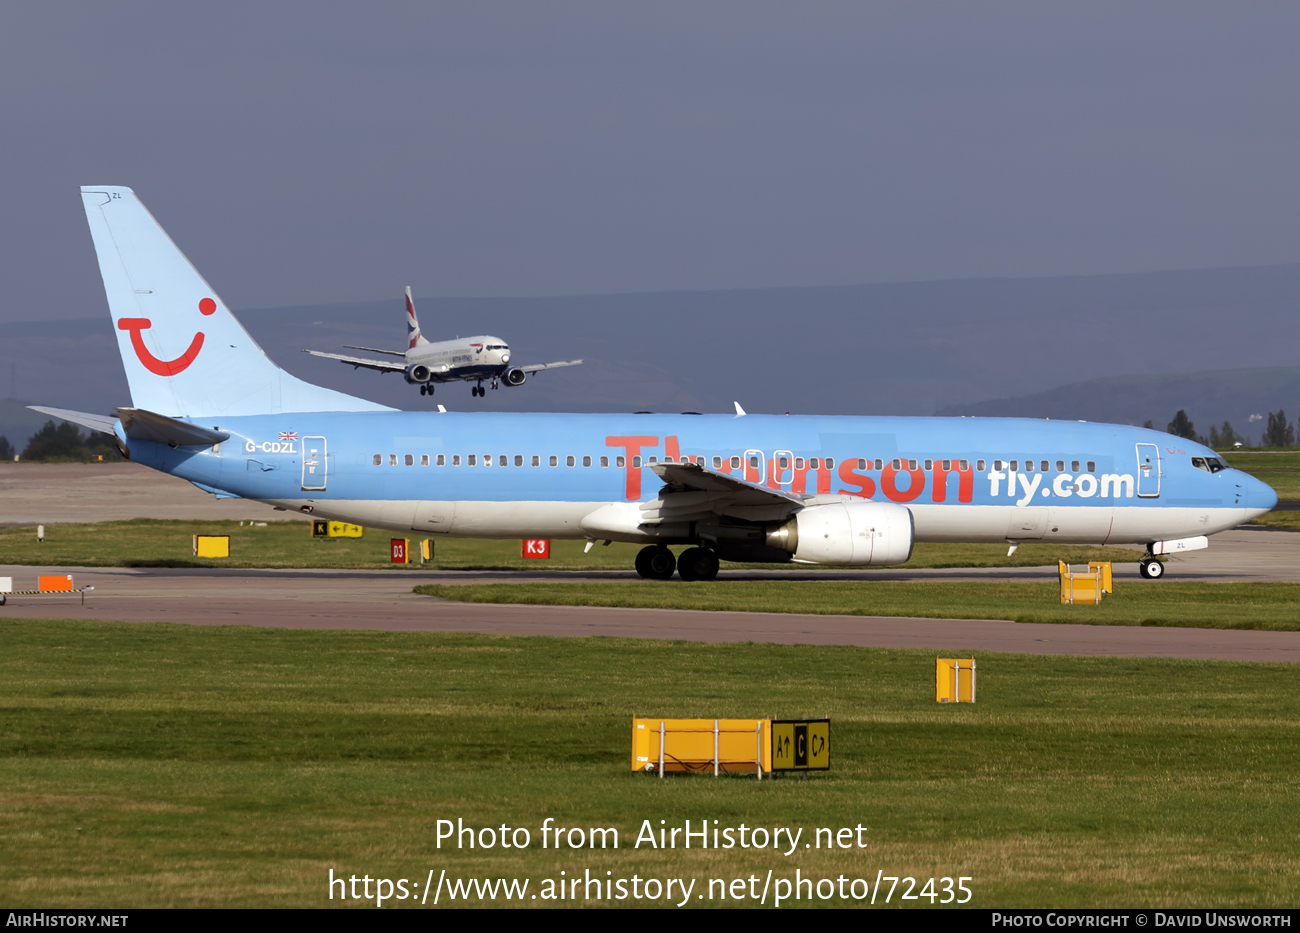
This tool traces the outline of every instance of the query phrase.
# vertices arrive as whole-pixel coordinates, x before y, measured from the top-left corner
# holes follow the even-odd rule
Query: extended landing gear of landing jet
[[[420,387],[420,395],[433,395],[435,390],[434,385],[430,383],[423,383]]]
[[[1152,557],[1146,557],[1139,561],[1139,573],[1143,578],[1153,580],[1162,578],[1165,572],[1164,564],[1160,561]]]
[[[677,563],[675,557],[667,547],[660,545],[644,547],[637,555],[635,562],[635,568],[640,576],[647,579],[669,580],[673,576]]]
[[[485,396],[485,388],[480,384],[471,388],[472,396],[481,397]]]
[[[683,552],[677,559],[677,569],[682,580],[690,582],[697,581],[708,581],[716,579],[719,569],[719,560],[713,552],[705,548],[697,547],[692,547]]]

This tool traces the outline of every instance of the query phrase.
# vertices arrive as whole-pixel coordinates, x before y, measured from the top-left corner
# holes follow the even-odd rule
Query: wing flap
[[[770,520],[780,518],[802,505],[806,497],[771,488],[707,469],[703,465],[692,463],[657,463],[649,466],[666,483],[658,497],[641,506],[643,524],[656,524],[668,521],[697,521],[712,515],[722,515],[759,520]]]

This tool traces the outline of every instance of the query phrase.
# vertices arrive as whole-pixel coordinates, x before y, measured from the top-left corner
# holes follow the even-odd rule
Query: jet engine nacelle
[[[514,368],[506,372],[503,378],[506,385],[511,386],[519,386],[525,383],[526,378],[526,374],[522,369]]]
[[[833,565],[884,565],[901,564],[910,559],[914,541],[914,525],[912,513],[905,507],[892,503],[850,501],[814,506],[802,510],[784,524],[769,527],[766,534],[767,545],[790,553],[794,560]]]
[[[408,367],[404,373],[404,377],[407,382],[411,384],[427,383],[432,377],[432,372],[428,366],[421,364],[416,364]]]

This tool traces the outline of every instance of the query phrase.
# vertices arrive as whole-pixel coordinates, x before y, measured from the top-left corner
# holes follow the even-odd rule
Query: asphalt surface
[[[461,583],[532,579],[620,579],[620,574],[524,574],[403,571],[249,571],[198,569],[62,569],[73,573],[76,586],[94,586],[82,605],[77,596],[13,596],[0,612],[3,618],[58,618],[319,629],[460,632],[563,636],[613,636],[717,642],[753,641],[786,644],[838,644],[883,647],[911,647],[960,652],[995,652],[1300,662],[1300,633],[1075,625],[1022,624],[996,620],[957,620],[764,613],[473,604],[414,595],[411,588],[421,582]],[[0,567],[0,576],[13,576],[16,587],[36,575],[37,567]],[[1051,577],[1051,571],[1038,570],[1038,578]],[[1165,585],[1135,580],[1131,585]]]

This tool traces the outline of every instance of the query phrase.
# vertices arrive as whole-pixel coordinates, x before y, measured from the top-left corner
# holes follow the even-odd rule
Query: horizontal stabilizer
[[[206,446],[220,443],[230,437],[230,433],[215,427],[211,429],[141,409],[118,408],[117,412],[127,438],[164,443],[174,448],[184,446]]]
[[[337,360],[356,367],[362,367],[383,372],[404,372],[406,367],[401,363],[350,357],[342,355],[306,349],[303,351],[318,357]]]
[[[113,416],[96,414],[53,408],[37,406],[26,406],[30,409],[45,414],[104,433],[111,435],[115,435],[114,426],[117,419]]]

